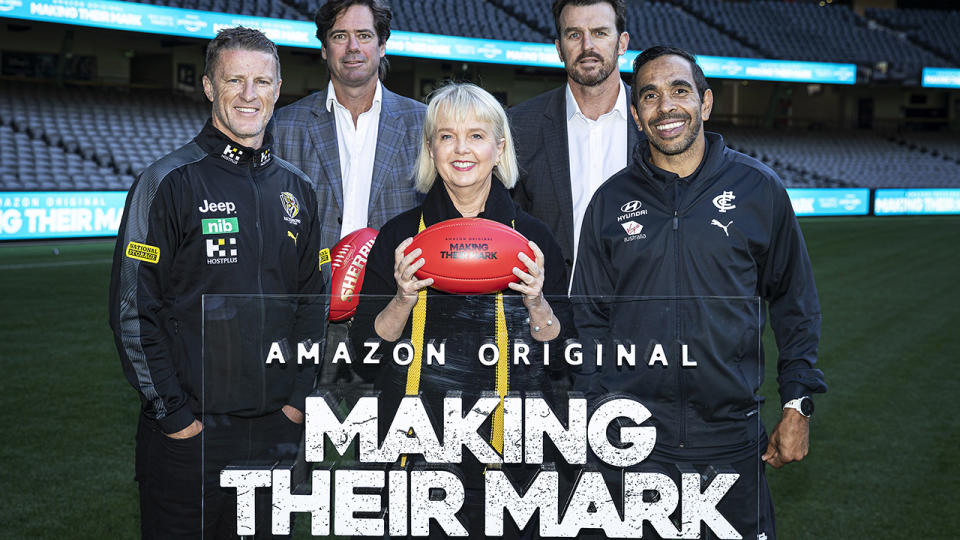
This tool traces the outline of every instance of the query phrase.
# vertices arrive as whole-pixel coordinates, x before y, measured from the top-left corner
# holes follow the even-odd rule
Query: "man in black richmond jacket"
[[[270,154],[271,138],[264,132],[280,90],[280,69],[276,47],[261,32],[240,27],[221,31],[208,47],[204,89],[213,106],[212,118],[192,141],[149,166],[129,191],[115,251],[110,293],[110,320],[125,374],[140,396],[142,405],[136,442],[136,478],[140,486],[141,530],[143,538],[237,537],[235,492],[219,487],[220,470],[234,461],[295,458],[302,427],[305,398],[313,389],[317,371],[312,364],[265,362],[271,341],[295,342],[322,331],[324,320],[323,300],[263,298],[258,295],[320,294],[326,291],[319,267],[319,224],[317,203],[310,180],[295,167]],[[269,520],[269,507],[256,512]],[[258,525],[257,530],[269,533],[269,527]]]
[[[619,367],[609,358],[599,366],[585,360],[574,385],[594,399],[620,391],[636,397],[650,410],[658,441],[645,465],[677,477],[677,470],[694,466],[708,480],[713,471],[734,469],[741,476],[716,508],[743,538],[776,538],[773,510],[761,460],[775,467],[803,459],[808,449],[811,394],[826,391],[822,372],[815,367],[821,320],[819,304],[808,254],[787,193],[776,174],[758,161],[725,147],[722,136],[703,132],[703,121],[709,118],[714,99],[701,70],[689,52],[656,46],[636,57],[631,112],[649,139],[634,150],[632,162],[598,189],[585,215],[572,287],[578,333],[583,343],[652,339],[664,345],[667,360],[646,365],[650,352],[635,368]],[[757,415],[762,399],[756,395],[763,378],[762,350],[759,342],[765,311],[753,298],[766,300],[779,351],[778,378],[783,415],[768,440]],[[681,343],[689,344],[692,366],[682,366]],[[606,471],[611,482],[620,483],[617,471]],[[661,297],[630,301],[621,297]],[[644,538],[657,537],[645,529]]]

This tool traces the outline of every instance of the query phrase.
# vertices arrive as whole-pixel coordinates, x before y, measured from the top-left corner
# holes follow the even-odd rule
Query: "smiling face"
[[[493,129],[489,122],[478,120],[474,114],[467,114],[459,123],[453,115],[440,111],[437,121],[437,129],[430,142],[430,154],[435,164],[437,171],[448,190],[463,194],[472,193],[485,197],[492,178],[492,172],[504,149],[505,143],[504,139],[497,139]]]
[[[709,119],[713,104],[712,91],[706,89],[702,102],[698,93],[689,61],[677,55],[664,55],[656,58],[643,65],[635,75],[636,106],[631,109],[637,123],[646,134],[650,144],[654,161],[659,167],[658,158],[673,157],[696,159],[698,165],[703,151],[703,121]]]
[[[275,104],[279,96],[281,82],[278,77],[278,67],[273,56],[265,52],[237,49],[220,52],[213,77],[203,76],[204,93],[212,103],[212,125],[237,143],[255,149],[262,145],[263,132],[272,115]]]
[[[569,5],[563,8],[560,18],[560,37],[555,43],[561,59],[564,63],[569,79],[578,84],[585,86],[596,86],[606,81],[611,74],[616,72],[618,67],[618,57],[626,51],[629,39],[628,33],[617,34],[616,25],[616,14],[610,3],[603,2],[585,6]]]
[[[377,80],[380,60],[385,54],[385,44],[381,45],[376,32],[373,13],[368,7],[361,5],[353,5],[342,12],[337,18],[325,38],[321,53],[327,64],[333,83],[353,87],[360,87],[373,83]]]

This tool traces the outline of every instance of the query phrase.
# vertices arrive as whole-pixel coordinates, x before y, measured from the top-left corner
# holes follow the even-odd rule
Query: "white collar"
[[[619,113],[623,119],[628,118],[627,103],[627,98],[625,89],[625,85],[621,79],[619,87],[618,96],[612,109],[599,117],[598,120],[612,113]],[[590,120],[583,115],[568,82],[565,92],[567,120],[569,121],[578,115],[586,120]],[[620,76],[617,74],[612,74],[610,76]]]
[[[326,103],[326,108],[329,113],[332,109],[334,104],[340,107],[347,108],[341,104],[337,97],[334,85],[333,85],[332,80],[328,83]],[[377,80],[375,93],[370,110],[379,110],[382,100],[382,87],[381,82]]]

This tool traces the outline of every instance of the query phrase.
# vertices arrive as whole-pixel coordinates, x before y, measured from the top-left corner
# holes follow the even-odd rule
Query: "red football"
[[[510,282],[519,281],[512,271],[513,267],[526,268],[517,255],[521,252],[526,253],[531,259],[535,258],[526,238],[511,227],[494,221],[480,218],[457,218],[434,224],[415,236],[406,253],[418,248],[422,250],[421,256],[426,262],[416,273],[418,279],[434,278],[433,287],[442,291],[460,294],[484,294],[505,289]]]
[[[336,322],[343,321],[353,316],[357,309],[358,299],[356,295],[361,290],[367,258],[378,234],[377,230],[370,228],[363,228],[350,233],[341,239],[331,252],[331,270],[332,268],[329,320]]]

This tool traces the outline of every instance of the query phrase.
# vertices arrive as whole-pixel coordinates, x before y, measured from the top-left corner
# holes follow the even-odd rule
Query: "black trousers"
[[[296,458],[303,427],[290,421],[281,410],[261,417],[245,418],[227,415],[203,415],[204,430],[198,435],[184,440],[173,439],[163,434],[155,422],[141,415],[136,440],[136,479],[139,483],[142,539],[211,539],[236,538],[236,488],[220,488],[220,471],[230,464],[270,464]],[[270,489],[258,489],[257,520],[257,537],[270,538]]]

